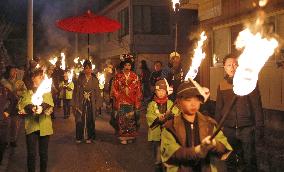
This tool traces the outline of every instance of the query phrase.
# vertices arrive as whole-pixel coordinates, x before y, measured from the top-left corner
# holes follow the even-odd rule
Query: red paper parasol
[[[65,31],[88,34],[88,59],[89,57],[89,34],[104,33],[112,32],[116,31],[121,28],[121,24],[120,23],[116,21],[103,16],[100,16],[96,15],[90,11],[87,11],[84,15],[76,16],[63,19],[56,22],[56,26],[61,29]]]

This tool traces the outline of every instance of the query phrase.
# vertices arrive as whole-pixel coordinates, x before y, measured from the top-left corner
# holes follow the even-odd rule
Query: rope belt
[[[92,91],[88,92],[84,91],[83,93],[84,101],[91,101],[91,95]]]

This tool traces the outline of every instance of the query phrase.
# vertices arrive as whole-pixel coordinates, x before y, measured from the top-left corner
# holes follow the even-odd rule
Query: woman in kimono
[[[80,74],[77,81],[76,81],[74,90],[73,95],[73,106],[75,111],[74,116],[75,114],[76,128],[76,143],[81,143],[84,139],[87,143],[91,143],[96,137],[95,130],[95,120],[97,112],[102,105],[102,98],[100,94],[99,83],[98,79],[96,77],[92,72],[92,63],[88,60],[86,60],[83,65],[84,69],[83,73]]]
[[[139,122],[139,109],[141,106],[141,95],[142,97],[141,88],[141,84],[139,79],[137,75],[132,71],[133,69],[134,60],[132,56],[128,55],[123,55],[121,59],[122,59],[121,65],[122,71],[116,74],[113,82],[112,89],[112,94],[115,100],[114,102],[115,108],[115,113],[116,125],[114,125],[116,132],[121,143],[122,144],[132,143],[135,139],[140,125]]]

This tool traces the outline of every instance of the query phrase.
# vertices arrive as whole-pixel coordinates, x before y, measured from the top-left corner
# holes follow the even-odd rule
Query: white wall
[[[263,107],[269,109],[284,111],[284,68],[278,68],[275,62],[281,58],[279,54],[278,54],[271,57],[270,58],[261,71],[259,75],[259,85],[261,93],[262,99]],[[230,52],[231,37],[228,31],[230,26],[227,27],[219,29],[213,31],[213,37],[214,37],[212,54],[218,54],[222,58],[227,51]],[[223,67],[210,67],[210,83],[211,99],[216,101],[216,92],[218,84],[222,79],[224,75],[224,71]],[[284,10],[282,14],[276,14],[270,18],[275,24],[275,32],[279,35],[280,39],[284,39]],[[284,49],[283,45],[281,49]]]

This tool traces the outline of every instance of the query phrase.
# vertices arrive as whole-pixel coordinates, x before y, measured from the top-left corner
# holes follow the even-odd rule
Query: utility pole
[[[79,41],[78,37],[78,33],[75,33],[75,57],[73,58],[77,58],[78,56],[78,39]],[[77,0],[72,1],[76,4],[74,4],[75,8],[75,15],[78,15],[78,0]]]
[[[28,0],[28,5],[27,9],[28,7],[27,14],[27,64],[29,64],[29,61],[33,59],[33,0]]]

